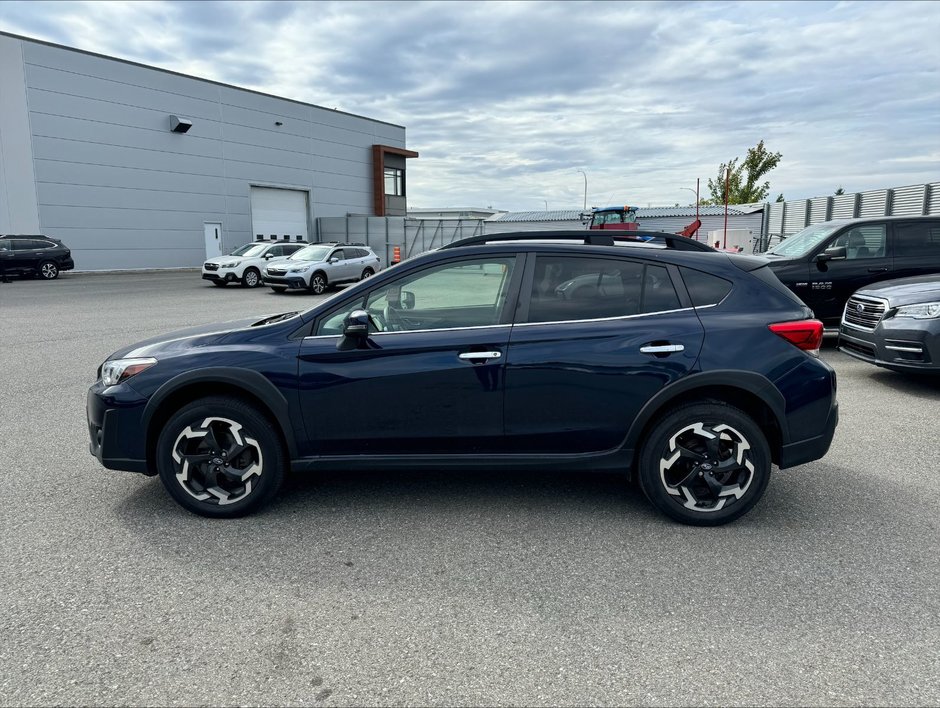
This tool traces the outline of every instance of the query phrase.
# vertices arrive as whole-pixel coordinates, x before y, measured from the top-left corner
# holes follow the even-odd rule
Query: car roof
[[[883,216],[861,217],[831,219],[824,222],[818,222],[809,226],[820,226],[828,224],[839,225],[847,225],[889,221],[892,222],[906,220],[920,220],[929,219],[940,220],[940,215],[910,215],[908,216],[898,215],[892,216]]]

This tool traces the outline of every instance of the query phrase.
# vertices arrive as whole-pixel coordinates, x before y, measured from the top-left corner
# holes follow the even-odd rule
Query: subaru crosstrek
[[[473,237],[409,260],[304,311],[194,328],[142,342],[115,352],[102,365],[86,399],[91,452],[108,468],[158,475],[172,497],[188,510],[214,518],[241,515],[260,508],[276,494],[287,471],[426,467],[613,469],[635,479],[655,507],[680,522],[714,526],[742,516],[763,496],[774,463],[783,469],[821,458],[829,448],[838,419],[835,371],[817,357],[823,327],[808,308],[778,281],[763,258],[693,250],[688,238],[667,235],[644,244],[607,233],[578,231]]]
[[[371,249],[363,244],[329,244],[313,244],[293,254],[290,258],[275,264],[271,264],[262,271],[262,278],[265,285],[269,285],[276,292],[282,292],[288,289],[304,289],[320,295],[333,285],[359,281],[370,277],[381,269],[381,261]]]

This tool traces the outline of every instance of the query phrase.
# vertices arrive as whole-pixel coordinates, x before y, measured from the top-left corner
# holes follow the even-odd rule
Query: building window
[[[386,196],[404,196],[404,169],[385,167],[384,171],[385,189]]]

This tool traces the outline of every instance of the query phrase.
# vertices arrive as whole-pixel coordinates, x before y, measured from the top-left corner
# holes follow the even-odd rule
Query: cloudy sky
[[[788,200],[830,194],[839,186],[855,191],[940,180],[940,2],[636,2],[5,2],[0,2],[0,29],[406,125],[408,146],[422,155],[408,164],[410,207],[487,206],[512,210],[581,208],[586,172],[589,206],[621,203],[664,205],[692,203],[696,178],[715,177],[719,163],[743,154],[760,140],[784,157],[771,176],[771,198],[782,192]]]

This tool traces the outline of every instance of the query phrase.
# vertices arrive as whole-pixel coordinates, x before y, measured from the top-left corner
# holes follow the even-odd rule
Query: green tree
[[[785,199],[783,194],[781,192],[777,197],[775,201],[779,203],[780,202],[785,202]]]
[[[845,193],[843,187],[840,185],[836,190],[834,194],[837,196],[842,195]]]
[[[759,181],[778,165],[782,157],[781,152],[769,153],[762,140],[755,147],[748,149],[746,156],[740,163],[738,157],[720,165],[716,179],[708,179],[708,186],[711,202],[722,205],[725,201],[726,178],[728,179],[728,204],[738,204],[760,202],[767,198],[770,191],[770,184],[768,180]],[[730,179],[727,174],[730,169]]]

